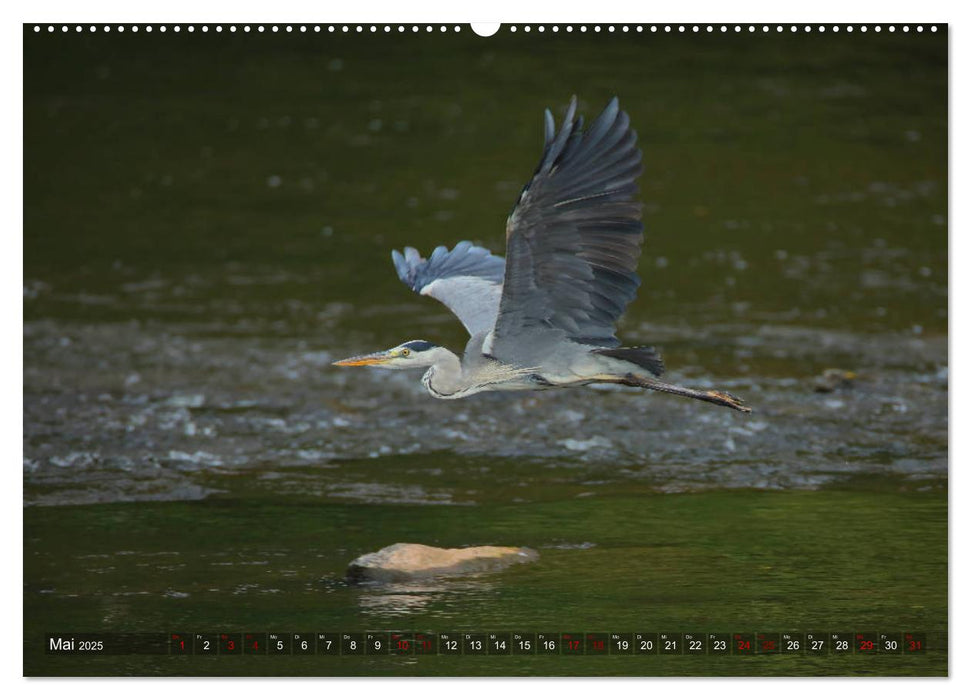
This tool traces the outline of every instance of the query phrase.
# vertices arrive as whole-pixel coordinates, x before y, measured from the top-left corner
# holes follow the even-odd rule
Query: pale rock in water
[[[536,551],[523,547],[485,546],[449,549],[409,543],[397,543],[375,552],[362,555],[349,564],[346,578],[352,582],[372,581],[387,582],[398,582],[424,578],[500,570],[510,565],[535,561],[539,556]]]

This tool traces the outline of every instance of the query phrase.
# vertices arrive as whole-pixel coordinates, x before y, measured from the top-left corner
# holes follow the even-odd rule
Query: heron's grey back
[[[551,335],[581,343],[605,347],[617,347],[616,321],[636,294],[640,281],[636,273],[643,237],[639,203],[634,201],[637,192],[636,179],[642,171],[641,153],[636,146],[636,135],[615,97],[585,132],[582,118],[575,118],[577,100],[574,96],[558,134],[548,109],[545,116],[546,142],[539,166],[508,218],[506,264],[502,296],[491,348],[496,355],[514,355],[526,336]]]
[[[426,260],[414,248],[406,247],[403,254],[392,250],[393,261],[400,279],[412,289],[420,294],[433,297],[447,306],[459,319],[471,335],[490,330],[494,327],[497,316],[503,281],[505,263],[502,257],[491,254],[489,250],[472,244],[468,241],[462,241],[449,250],[443,246],[438,246]]]

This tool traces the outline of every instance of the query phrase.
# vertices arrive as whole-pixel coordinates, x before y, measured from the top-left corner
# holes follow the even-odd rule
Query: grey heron
[[[636,181],[642,171],[641,156],[628,115],[620,109],[616,96],[585,131],[574,95],[558,132],[551,111],[545,110],[545,143],[538,167],[519,197],[506,223],[506,259],[464,240],[449,250],[441,245],[425,260],[413,247],[391,253],[399,278],[414,291],[442,302],[457,316],[471,336],[461,358],[448,349],[424,340],[411,340],[390,349],[334,362],[339,366],[371,366],[392,369],[426,369],[421,382],[433,398],[456,399],[487,391],[522,391],[612,382],[697,399],[748,413],[750,409],[740,399],[724,391],[691,389],[662,382],[663,360],[653,347],[622,347],[616,335],[616,322],[635,295],[640,282],[636,272],[643,236],[640,204],[635,201]]]

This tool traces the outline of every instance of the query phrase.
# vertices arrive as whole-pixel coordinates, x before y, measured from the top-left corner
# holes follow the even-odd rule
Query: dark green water
[[[586,35],[475,37],[466,29],[457,35],[25,34],[24,433],[25,674],[217,674],[941,675],[947,673],[947,33],[777,36]],[[620,325],[626,343],[658,345],[674,382],[731,390],[756,408],[751,417],[638,391],[600,389],[436,403],[411,375],[332,369],[331,360],[423,337],[460,350],[464,331],[441,306],[410,294],[395,278],[388,250],[473,239],[501,253],[505,216],[539,156],[543,107],[559,115],[574,92],[589,118],[615,93],[638,131],[646,168],[641,184],[646,235],[641,292]],[[925,655],[595,658],[53,658],[42,653],[48,631],[301,631],[415,630],[419,631],[926,632],[931,645]],[[411,585],[351,587],[341,580],[349,560],[400,540],[445,546],[503,544],[535,547],[540,561],[495,574]],[[827,394],[813,391],[816,376],[831,366],[856,372],[854,385]]]
[[[122,631],[328,630],[541,631],[830,631],[936,630],[947,613],[941,583],[946,577],[945,511],[937,494],[905,495],[839,491],[772,493],[742,491],[727,493],[552,500],[524,505],[493,503],[471,508],[326,504],[316,499],[217,498],[193,503],[62,507],[55,522],[40,509],[29,509],[27,551],[42,546],[45,557],[29,556],[27,601],[38,629],[116,629]],[[38,656],[36,671],[85,673],[121,669],[155,673],[446,673],[453,674],[504,673],[741,674],[937,673],[945,669],[946,655],[938,650],[917,658],[864,656],[712,657],[546,658],[447,658],[175,659],[163,657],[115,658],[81,662]],[[355,587],[341,581],[348,558],[397,540],[414,540],[443,546],[512,541],[530,543],[541,551],[540,563],[485,577],[442,582]]]

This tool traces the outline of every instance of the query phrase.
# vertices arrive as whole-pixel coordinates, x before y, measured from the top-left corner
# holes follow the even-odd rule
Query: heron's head
[[[423,368],[431,366],[435,362],[436,351],[441,347],[423,340],[422,340],[411,340],[388,350],[349,358],[334,362],[335,366],[372,366],[390,369],[404,369]]]

